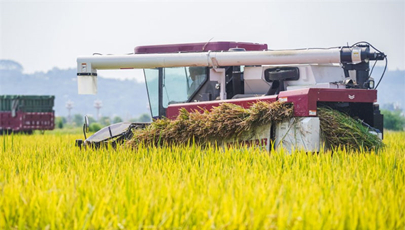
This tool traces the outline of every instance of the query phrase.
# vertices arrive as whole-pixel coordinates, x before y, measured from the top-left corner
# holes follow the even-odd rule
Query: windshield
[[[100,130],[88,138],[87,141],[92,142],[99,142],[107,139],[111,137],[112,134],[113,138],[114,137],[122,133],[128,129],[128,127],[133,123],[129,122],[123,122],[115,124],[114,124],[104,128]],[[110,135],[109,127],[111,129],[111,135]]]
[[[182,103],[190,101],[191,97],[195,94],[208,79],[207,72],[207,67],[177,67],[173,68],[145,69],[144,71],[147,87],[151,111],[153,117],[159,117],[159,92],[161,92],[162,108],[167,108],[171,104]],[[159,89],[159,72],[161,72],[161,89]]]

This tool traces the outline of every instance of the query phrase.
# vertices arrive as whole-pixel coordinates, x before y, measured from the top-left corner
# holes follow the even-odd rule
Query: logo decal
[[[355,95],[348,95],[348,98],[352,100],[355,98]]]

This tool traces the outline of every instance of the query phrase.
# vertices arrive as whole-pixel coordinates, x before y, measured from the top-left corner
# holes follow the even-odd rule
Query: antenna
[[[206,46],[207,46],[214,37],[213,37],[210,39],[209,40],[207,43],[206,42],[202,49],[202,51],[205,51]]]

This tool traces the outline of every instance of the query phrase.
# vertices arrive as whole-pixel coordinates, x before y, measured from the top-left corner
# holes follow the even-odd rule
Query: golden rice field
[[[386,133],[384,142],[386,147],[378,153],[347,152],[342,150],[334,153],[306,154],[300,151],[288,156],[282,152],[268,152],[257,149],[224,149],[189,147],[148,148],[144,147],[134,150],[122,148],[117,150],[81,151],[74,147],[74,141],[82,135],[52,134],[25,136],[0,136],[0,229],[405,229],[405,133]]]

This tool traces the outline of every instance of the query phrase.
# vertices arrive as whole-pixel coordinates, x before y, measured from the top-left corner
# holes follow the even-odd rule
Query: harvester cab
[[[322,145],[322,140],[317,110],[318,106],[327,106],[344,112],[366,124],[382,138],[383,119],[378,106],[374,79],[370,75],[370,61],[386,60],[386,55],[368,43],[363,42],[348,46],[318,49],[269,50],[266,44],[239,42],[210,42],[198,43],[145,46],[135,47],[135,53],[130,55],[101,55],[78,58],[78,94],[97,94],[97,70],[139,68],[143,69],[152,117],[175,119],[182,108],[191,111],[209,110],[224,102],[236,104],[247,107],[258,101],[273,102],[277,101],[294,103],[294,119],[276,124],[271,124],[264,130],[256,131],[245,140],[253,140],[258,143],[267,143],[266,149],[270,149],[270,142],[289,148],[303,148],[309,151],[319,151]]]

